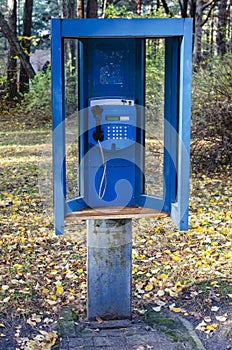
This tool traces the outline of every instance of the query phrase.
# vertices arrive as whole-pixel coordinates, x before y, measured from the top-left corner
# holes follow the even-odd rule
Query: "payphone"
[[[189,171],[191,98],[192,26],[192,19],[166,19],[152,18],[118,19],[94,19],[52,19],[52,88],[53,112],[53,150],[54,188],[54,207],[56,234],[64,233],[64,219],[73,215],[78,216],[82,210],[93,213],[96,207],[109,207],[108,218],[113,211],[111,206],[135,206],[142,210],[146,208],[169,214],[180,230],[186,230],[188,225]],[[163,37],[164,57],[163,131],[163,166],[162,175],[163,191],[160,196],[149,192],[146,187],[146,175],[143,171],[146,166],[145,150],[150,148],[145,136],[145,94],[146,46],[150,40],[155,40]],[[66,82],[64,72],[64,39],[78,40],[78,92],[79,160],[78,164],[79,180],[79,191],[73,198],[67,198],[66,184],[65,123],[66,116],[65,93]]]
[[[85,195],[86,201],[89,206],[124,206],[135,203],[135,196],[134,192],[135,182],[135,158],[136,136],[137,127],[136,124],[136,110],[135,99],[126,97],[101,97],[99,98],[93,98],[89,99],[88,116],[88,153],[86,154],[88,167],[87,171],[88,177],[86,184]]]
[[[84,111],[80,116],[80,150],[81,196],[89,208],[118,206],[123,207],[136,204],[136,174],[138,178],[138,164],[142,162],[137,158],[141,153],[136,153],[137,143],[142,143],[141,132],[145,127],[141,124],[145,121],[141,118],[141,109],[137,105],[144,106],[144,40],[128,38],[121,39],[115,38],[110,39],[102,38],[98,40],[86,39],[80,42],[80,65],[82,74],[79,75],[79,85],[82,92],[79,98],[80,110]]]

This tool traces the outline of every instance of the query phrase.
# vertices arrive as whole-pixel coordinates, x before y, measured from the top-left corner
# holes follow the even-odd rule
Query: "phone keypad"
[[[107,140],[111,139],[116,140],[126,140],[129,138],[128,135],[128,125],[117,125],[113,124],[115,125],[107,125],[106,130],[106,138]]]

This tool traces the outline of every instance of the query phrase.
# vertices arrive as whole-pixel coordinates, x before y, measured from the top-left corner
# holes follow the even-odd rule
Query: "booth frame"
[[[63,38],[83,39],[90,38],[140,38],[145,39],[166,38],[165,87],[164,124],[164,158],[169,159],[168,165],[164,170],[164,181],[168,190],[165,196],[164,202],[158,198],[143,194],[138,197],[138,206],[159,210],[169,214],[180,230],[188,230],[188,212],[190,165],[190,136],[192,69],[192,20],[188,18],[178,19],[138,18],[134,19],[52,19],[52,99],[53,121],[53,182],[55,234],[64,234],[64,221],[66,217],[87,207],[83,197],[78,197],[70,200],[66,200],[65,121],[65,100],[64,57]],[[179,71],[175,70],[178,63]],[[171,159],[175,159],[174,165]],[[175,97],[178,92],[178,99]]]

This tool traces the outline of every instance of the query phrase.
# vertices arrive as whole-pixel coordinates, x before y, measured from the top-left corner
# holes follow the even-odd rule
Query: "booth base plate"
[[[148,208],[136,207],[125,207],[113,206],[111,207],[105,207],[87,208],[74,212],[70,213],[65,216],[65,220],[71,220],[75,219],[80,220],[89,220],[100,219],[104,220],[109,219],[124,219],[133,218],[156,217],[167,217],[170,215],[153,209]]]

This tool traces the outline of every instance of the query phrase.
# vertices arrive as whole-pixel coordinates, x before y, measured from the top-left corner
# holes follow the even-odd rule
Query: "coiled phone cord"
[[[99,199],[103,199],[104,196],[106,191],[107,185],[107,179],[106,172],[107,168],[105,160],[104,153],[100,140],[98,140],[98,143],[100,151],[102,161],[103,169],[103,173],[102,175],[100,184],[98,193],[98,197]],[[104,183],[104,187],[103,189],[103,185]]]

